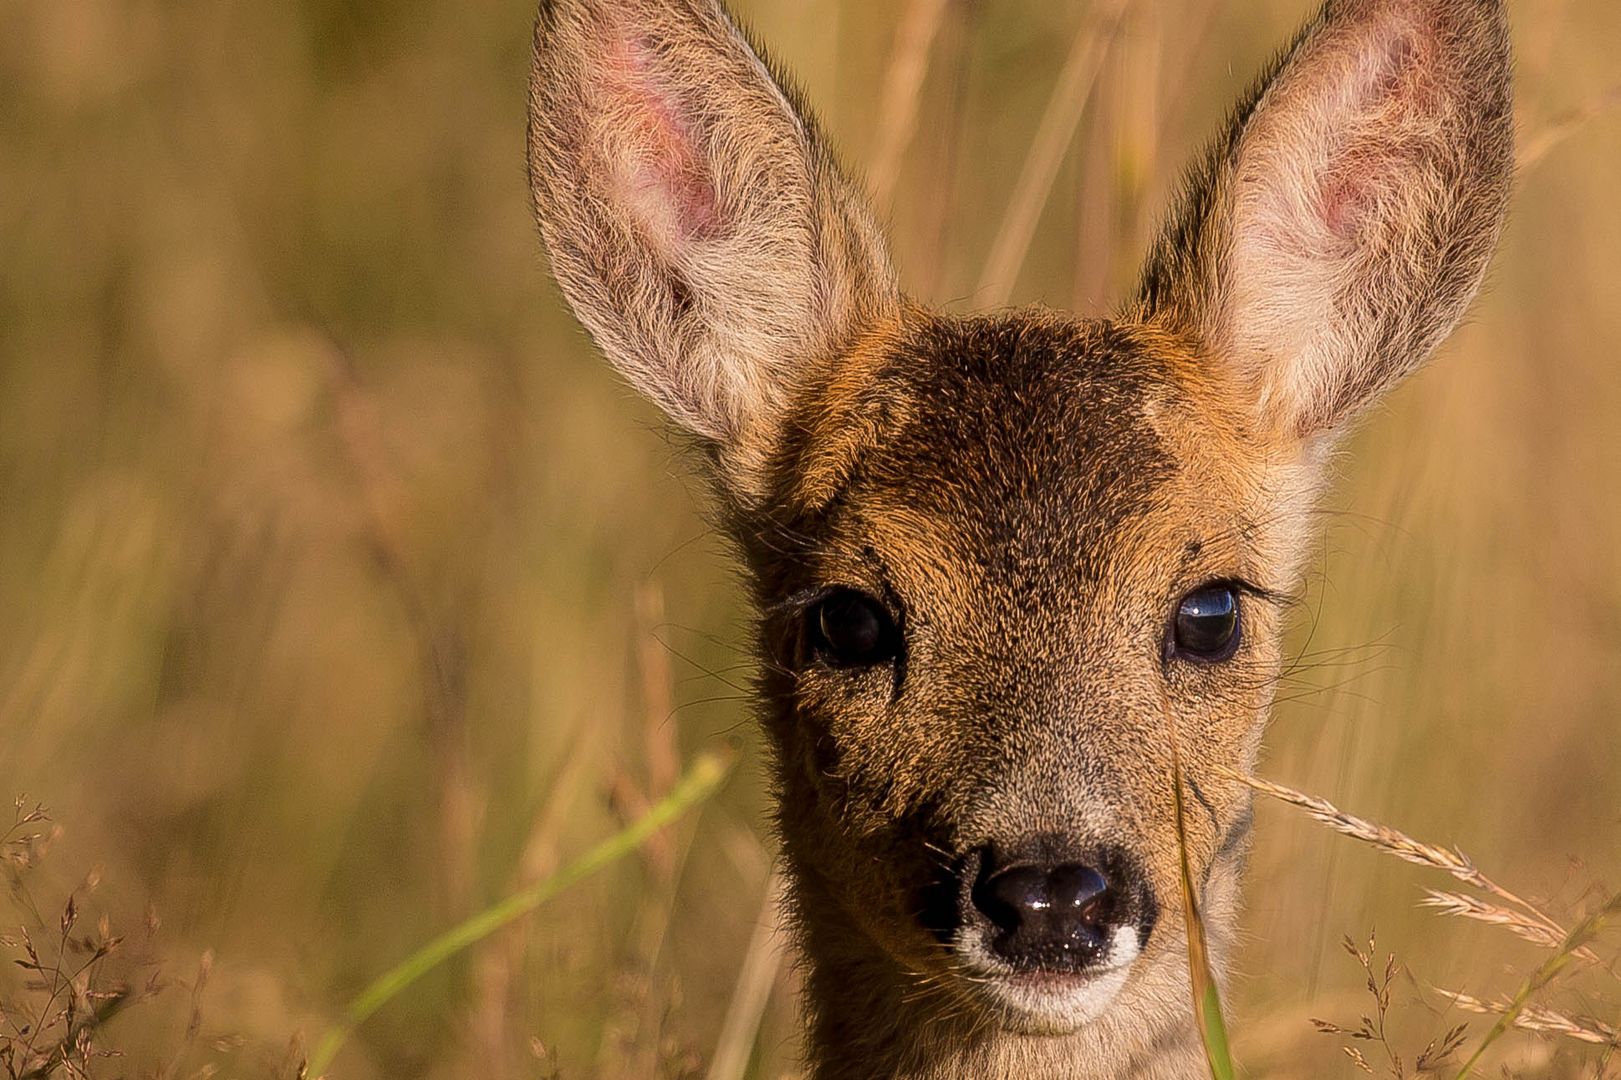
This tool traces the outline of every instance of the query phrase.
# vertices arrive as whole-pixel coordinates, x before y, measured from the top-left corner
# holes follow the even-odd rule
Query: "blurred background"
[[[2,0],[0,8],[0,789],[52,810],[37,867],[12,866],[4,924],[52,926],[72,889],[83,911],[108,914],[128,971],[161,968],[169,988],[115,1018],[101,1040],[128,1055],[105,1069],[121,1075],[283,1075],[361,986],[441,929],[584,850],[663,795],[692,753],[725,738],[740,747],[736,774],[700,815],[414,986],[355,1033],[331,1077],[702,1076],[724,1043],[727,1077],[797,1075],[794,972],[772,939],[763,755],[747,706],[746,611],[697,487],[655,416],[601,364],[549,282],[526,204],[522,131],[532,5],[502,0]],[[1621,259],[1620,10],[1609,0],[1516,2],[1522,173],[1506,240],[1473,321],[1352,440],[1322,523],[1264,767],[1266,774],[1470,855],[1504,884],[1571,918],[1621,877]],[[1028,301],[1101,314],[1123,295],[1178,169],[1309,8],[1306,0],[738,0],[736,7],[801,81],[847,160],[870,178],[909,289],[955,309]],[[1353,846],[1283,809],[1264,808],[1249,884],[1249,913],[1230,1004],[1238,1056],[1253,1076],[1340,1076],[1355,1068],[1309,1016],[1353,1024],[1367,1008],[1363,974],[1339,942],[1371,931],[1406,964],[1392,1021],[1408,1059],[1455,1021],[1430,985],[1491,997],[1515,989],[1542,954],[1498,929],[1419,911],[1425,873]],[[1514,1037],[1501,1059],[1521,1075],[1598,1076],[1616,1064],[1573,1041]],[[1600,969],[1566,984],[1562,1007],[1621,1021],[1617,980]]]

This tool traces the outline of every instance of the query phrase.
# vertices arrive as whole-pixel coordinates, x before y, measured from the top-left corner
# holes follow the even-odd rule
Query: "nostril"
[[[1090,867],[1077,865],[1065,865],[1056,868],[1049,874],[1048,889],[1053,908],[1079,916],[1084,916],[1086,912],[1109,888],[1102,874]]]
[[[1015,931],[1033,916],[1049,907],[1051,903],[1046,872],[1032,866],[1021,866],[1004,870],[991,877],[975,890],[975,904],[996,926],[1005,931]]]

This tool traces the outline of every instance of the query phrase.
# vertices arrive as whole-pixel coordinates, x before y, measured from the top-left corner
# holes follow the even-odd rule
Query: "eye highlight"
[[[1236,652],[1241,639],[1240,610],[1237,590],[1232,584],[1217,582],[1200,586],[1184,596],[1179,602],[1170,627],[1169,642],[1172,655],[1207,663],[1215,663],[1227,660]]]
[[[836,588],[811,605],[805,612],[806,639],[814,656],[833,667],[844,668],[870,667],[896,659],[900,652],[901,642],[899,630],[881,602],[872,596],[852,588]]]

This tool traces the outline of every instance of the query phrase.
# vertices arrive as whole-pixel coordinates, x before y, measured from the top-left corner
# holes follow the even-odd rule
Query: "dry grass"
[[[996,234],[973,300],[990,308],[1005,305],[1012,296],[1060,170],[1068,155],[1109,48],[1113,46],[1124,12],[1124,3],[1105,4],[1078,29],[1057,79]]]
[[[1514,1016],[1513,1025],[1521,1030],[1571,1039],[1610,1050],[1621,1049],[1621,1031],[1596,1017],[1574,1018],[1541,1006],[1527,1005]],[[1496,1017],[1507,1015],[1513,1006],[1511,1001],[1504,999],[1487,1002],[1463,993],[1443,990],[1439,992],[1460,1009],[1467,1012]]]
[[[1370,845],[1405,862],[1438,870],[1493,896],[1500,904],[1454,893],[1428,891],[1422,904],[1443,913],[1506,927],[1524,939],[1548,947],[1558,947],[1570,933],[1531,902],[1507,890],[1483,873],[1463,851],[1417,840],[1396,829],[1349,814],[1320,797],[1314,797],[1259,777],[1230,774],[1230,778],[1270,797],[1300,809],[1331,830]],[[1597,960],[1589,949],[1580,953],[1583,959]]]
[[[610,835],[715,736],[739,739],[746,764],[697,829],[620,866],[415,986],[346,1047],[333,1078],[692,1075],[725,1043],[727,1069],[775,1080],[798,1068],[792,965],[769,963],[755,930],[773,859],[737,587],[651,412],[616,384],[557,301],[539,262],[520,168],[529,5],[502,0],[16,1],[0,5],[0,550],[0,782],[57,806],[68,825],[26,907],[0,920],[26,926],[46,968],[65,900],[96,866],[103,885],[79,896],[78,939],[105,909],[125,943],[101,963],[97,993],[128,980],[148,900],[166,915],[151,950],[183,980],[107,1023],[93,1075],[162,1076],[185,1043],[199,958],[212,951],[200,1027],[175,1077],[218,1063],[236,1077],[284,1075],[289,1038],[325,1030],[359,988],[447,926]],[[1621,712],[1621,456],[1617,456],[1621,120],[1612,105],[1620,11],[1599,0],[1515,4],[1524,154],[1515,212],[1493,280],[1470,327],[1348,447],[1268,741],[1268,772],[1468,848],[1412,844],[1437,860],[1439,924],[1406,866],[1294,816],[1264,811],[1249,880],[1248,939],[1227,1006],[1236,1059],[1271,1077],[1338,1076],[1356,1066],[1303,1022],[1365,981],[1337,950],[1340,930],[1373,926],[1421,979],[1501,1009],[1621,878],[1615,723]],[[892,191],[893,242],[906,282],[935,301],[1103,302],[1129,287],[1136,253],[1181,162],[1308,6],[1305,0],[1133,2],[738,0],[823,108],[831,136]],[[1621,1023],[1613,975],[1587,959],[1518,1011],[1481,1074],[1592,1078],[1617,1063],[1550,1017],[1599,1036]],[[1398,979],[1397,1051],[1409,1062],[1469,1010]],[[1464,876],[1478,871],[1525,888],[1507,897]]]
[[[1611,976],[1587,1002],[1603,1002],[1620,1012],[1621,942],[1604,942],[1612,956],[1607,967],[1593,945],[1621,916],[1621,892],[1598,904],[1570,930],[1564,929],[1536,905],[1507,890],[1488,877],[1461,851],[1417,840],[1399,830],[1345,812],[1327,801],[1263,779],[1232,774],[1232,778],[1271,798],[1301,810],[1322,825],[1402,861],[1445,873],[1489,895],[1492,899],[1427,889],[1420,904],[1443,915],[1462,918],[1501,928],[1548,951],[1546,956],[1524,977],[1517,992],[1489,1006],[1477,998],[1455,991],[1436,991],[1453,1005],[1466,1011],[1493,1014],[1496,1020],[1457,1073],[1456,1080],[1468,1080],[1494,1043],[1512,1029],[1564,1036],[1604,1049],[1591,1057],[1592,1076],[1605,1076],[1611,1051],[1618,1047],[1612,1029],[1598,1021],[1581,1023],[1536,1001],[1575,960]],[[1348,935],[1342,945],[1360,966],[1375,1007],[1354,1027],[1318,1019],[1312,1022],[1322,1033],[1378,1046],[1383,1051],[1385,1072],[1396,1080],[1408,1077],[1409,1061],[1414,1075],[1437,1074],[1467,1045],[1467,1025],[1454,1026],[1406,1060],[1393,1044],[1389,1024],[1393,990],[1400,967],[1395,952],[1388,953],[1382,968],[1376,966],[1377,948],[1371,933],[1365,951]],[[1377,1073],[1360,1047],[1353,1044],[1342,1047],[1348,1058],[1365,1073]]]
[[[245,1066],[256,1076],[302,1080],[301,1051],[296,1039],[276,1046],[252,1046],[242,1037],[209,1028],[205,1022],[205,993],[213,963],[213,953],[204,952],[189,979],[177,979],[166,973],[157,914],[149,909],[134,936],[115,931],[113,916],[100,902],[101,876],[93,871],[67,890],[66,899],[54,907],[41,902],[46,889],[61,890],[44,856],[61,834],[44,809],[18,798],[13,823],[0,836],[0,862],[8,892],[0,907],[0,949],[8,960],[0,977],[0,1069],[6,1080],[82,1080],[127,1072],[127,1033],[135,1029],[158,1035],[139,1067],[141,1076],[158,1080],[206,1080],[225,1068]]]
[[[1467,1025],[1457,1025],[1432,1038],[1416,1054],[1406,1055],[1394,1041],[1391,1016],[1394,992],[1401,969],[1395,953],[1387,953],[1383,965],[1378,964],[1376,936],[1370,933],[1365,949],[1348,935],[1342,940],[1343,950],[1353,957],[1366,980],[1366,988],[1372,1000],[1372,1009],[1353,1026],[1344,1026],[1327,1020],[1315,1019],[1311,1022],[1319,1032],[1342,1042],[1341,1051],[1361,1071],[1371,1075],[1386,1073],[1395,1080],[1401,1080],[1409,1075],[1422,1076],[1439,1072],[1462,1049],[1468,1034]],[[1377,1067],[1369,1059],[1369,1052],[1381,1059]]]

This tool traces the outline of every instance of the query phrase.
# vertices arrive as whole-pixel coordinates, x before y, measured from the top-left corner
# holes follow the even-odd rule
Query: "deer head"
[[[1512,149],[1507,33],[1502,0],[1330,0],[1249,96],[1197,166],[1148,257],[1139,292],[1109,321],[1027,310],[964,317],[925,309],[900,292],[873,220],[804,106],[717,0],[547,0],[536,31],[529,155],[536,213],[561,290],[611,363],[695,440],[758,603],[762,715],[774,751],[780,830],[808,977],[813,1056],[822,1076],[1187,1075],[1193,1041],[1179,906],[1180,843],[1186,844],[1219,956],[1227,946],[1250,823],[1250,800],[1231,774],[1252,768],[1280,664],[1281,600],[1294,589],[1329,448],[1378,396],[1428,357],[1477,291],[1505,211]],[[1174,758],[1189,808],[1180,840],[1173,809]]]

